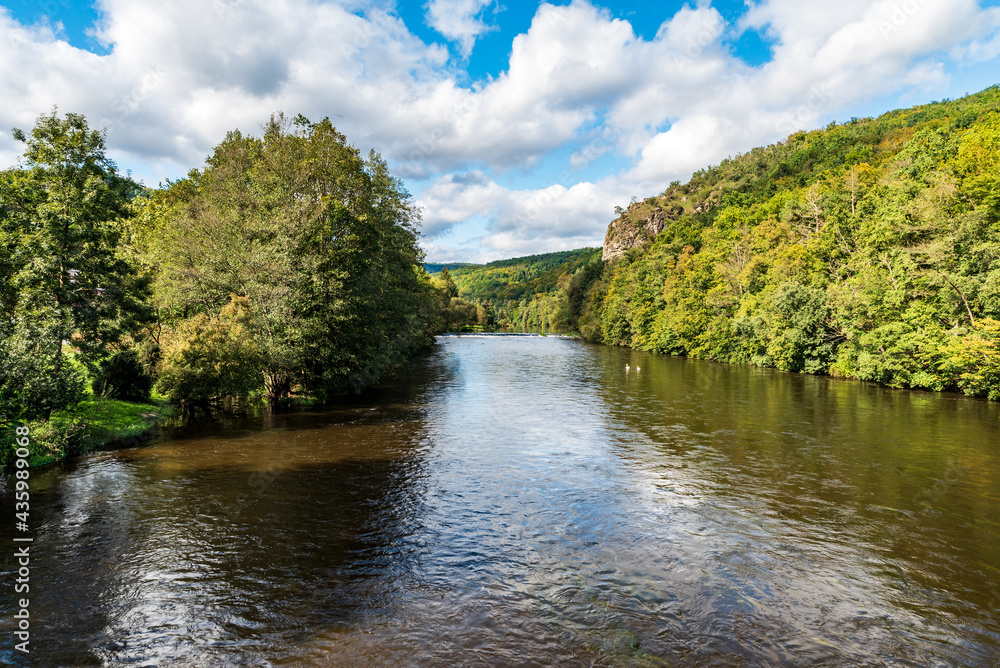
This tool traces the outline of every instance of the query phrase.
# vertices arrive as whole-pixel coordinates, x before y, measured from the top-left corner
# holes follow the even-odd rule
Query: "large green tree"
[[[26,145],[22,165],[0,172],[0,410],[10,419],[44,416],[78,398],[82,382],[65,357],[65,347],[71,344],[84,364],[93,364],[126,334],[135,330],[149,315],[144,303],[149,287],[130,264],[117,252],[122,220],[130,214],[129,201],[141,191],[131,179],[119,175],[113,162],[106,156],[104,133],[90,129],[82,115],[70,114],[61,117],[55,112],[40,117],[30,135],[15,129],[12,136]]]
[[[280,115],[271,118],[260,138],[231,131],[200,170],[154,194],[144,209],[137,234],[146,262],[157,270],[155,297],[165,318],[179,322],[199,314],[215,317],[233,296],[247,298],[251,312],[246,325],[260,356],[260,386],[275,400],[297,384],[313,394],[324,395],[369,383],[426,343],[434,307],[417,240],[418,215],[401,183],[390,175],[385,163],[374,152],[365,159],[327,119],[315,124],[300,116],[292,123]]]

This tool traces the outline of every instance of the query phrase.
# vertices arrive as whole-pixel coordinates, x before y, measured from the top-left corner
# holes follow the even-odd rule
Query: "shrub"
[[[992,400],[1000,400],[1000,321],[986,318],[979,321],[968,335],[951,337],[941,351],[945,357],[938,367],[951,378],[951,385],[970,396],[986,397]]]
[[[477,305],[458,297],[452,297],[442,314],[446,331],[459,331],[466,327],[470,327],[477,324],[479,321],[477,309]]]
[[[47,416],[53,411],[72,406],[84,398],[85,379],[79,367],[65,354],[56,359],[51,350],[47,350],[39,343],[39,338],[20,333],[0,340],[0,426]]]
[[[92,388],[95,394],[108,398],[141,403],[149,401],[153,380],[144,367],[137,351],[132,348],[118,353],[100,363],[92,383]]]
[[[152,340],[147,339],[141,341],[136,345],[135,349],[139,362],[147,374],[155,380],[156,369],[162,359],[162,350],[159,344]]]
[[[41,466],[62,459],[67,455],[77,452],[81,443],[85,428],[72,418],[64,416],[58,419],[23,423],[30,428],[29,443],[27,448],[29,453],[28,460],[30,466]],[[14,438],[14,428],[0,429],[0,469],[10,469],[14,467],[16,446]]]
[[[175,334],[164,346],[156,386],[172,402],[188,401],[204,402],[214,398],[249,396],[263,388],[263,359],[248,330],[251,313],[249,301],[244,297],[234,297],[217,318],[200,314],[182,323]]]

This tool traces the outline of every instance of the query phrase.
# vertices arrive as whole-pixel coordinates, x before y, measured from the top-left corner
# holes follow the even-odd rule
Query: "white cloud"
[[[690,173],[705,166],[705,155],[715,156],[727,148],[727,139],[737,132],[735,128],[727,127],[721,119],[708,115],[691,115],[680,120],[667,131],[657,134],[642,150],[640,160],[632,172],[636,179],[643,182],[667,182],[671,176]]]
[[[430,0],[426,6],[428,23],[436,30],[449,39],[459,43],[463,57],[467,57],[471,54],[475,41],[480,34],[488,31],[489,27],[478,18],[484,8],[491,4],[493,0]]]
[[[422,192],[416,203],[423,211],[423,234],[432,238],[444,235],[456,225],[476,216],[485,216],[491,214],[508,195],[508,190],[489,180],[482,171],[473,171],[462,175],[450,174],[443,176]]]
[[[953,58],[958,59],[965,57],[974,62],[982,62],[994,60],[1000,57],[1000,33],[998,29],[1000,25],[1000,7],[993,7],[982,12],[979,18],[984,39],[974,40],[966,46],[956,47],[953,51]]]
[[[400,176],[430,182],[418,196],[424,209],[426,247],[450,253],[442,240],[470,219],[487,226],[475,251],[482,257],[600,243],[614,205],[662,190],[666,183],[734,154],[820,124],[875,99],[917,91],[928,98],[944,96],[951,74],[964,64],[1000,58],[1000,9],[982,9],[972,0],[842,0],[835,3],[765,0],[751,6],[735,25],[704,1],[678,10],[649,40],[638,37],[630,24],[583,0],[559,7],[541,3],[527,31],[513,38],[506,71],[470,87],[443,45],[422,43],[399,19],[360,0],[339,3],[304,0],[100,0],[103,21],[94,34],[110,51],[102,56],[71,47],[48,26],[23,27],[0,7],[0,151],[3,164],[12,164],[20,150],[7,132],[12,127],[30,128],[36,117],[53,107],[86,114],[93,125],[108,126],[112,156],[151,183],[198,166],[231,128],[252,132],[274,111],[331,119],[359,148],[380,150]],[[428,21],[467,53],[486,27],[481,18],[487,0],[429,0]],[[729,52],[727,42],[747,29],[763,31],[773,43],[773,59],[753,68]],[[520,189],[499,185],[559,173]],[[594,178],[595,166],[612,164],[616,172]],[[587,167],[590,181],[576,183],[572,175]]]

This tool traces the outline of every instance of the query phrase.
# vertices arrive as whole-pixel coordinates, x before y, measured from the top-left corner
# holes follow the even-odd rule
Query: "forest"
[[[573,318],[569,307],[572,300],[565,298],[574,280],[576,293],[588,273],[576,274],[585,267],[597,268],[601,253],[601,248],[585,248],[495,261],[482,265],[460,264],[444,264],[426,265],[437,285],[452,297],[451,303],[444,313],[449,330],[473,327],[569,332]]]
[[[320,401],[370,384],[428,346],[440,324],[442,293],[431,285],[417,241],[419,216],[402,184],[374,151],[365,158],[328,122],[273,115],[257,138],[232,130],[200,169],[156,189],[145,188],[120,172],[106,155],[104,133],[89,128],[83,116],[53,112],[40,118],[32,132],[14,131],[26,148],[20,164],[0,174],[0,432],[22,423],[32,428],[32,463],[45,463],[148,427],[149,418],[172,411],[171,405],[193,406],[230,398],[249,398],[273,404],[296,397]]]
[[[674,182],[660,194],[619,207],[605,246],[616,229],[637,230],[656,213],[664,216],[664,229],[609,262],[595,261],[557,279],[561,287],[533,301],[555,303],[571,320],[560,328],[577,331],[591,341],[660,353],[878,382],[892,387],[956,391],[1000,401],[1000,87],[994,86],[977,94],[830,125],[822,130],[795,133],[782,142],[752,150],[695,173],[687,183]]]

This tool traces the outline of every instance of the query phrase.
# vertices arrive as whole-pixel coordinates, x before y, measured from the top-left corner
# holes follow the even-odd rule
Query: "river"
[[[31,660],[11,651],[13,593],[3,588],[0,661],[16,665],[253,666],[780,666],[784,665],[991,666],[1000,664],[1000,405],[954,395],[898,391],[869,384],[665,357],[558,338],[451,336],[402,375],[343,406],[202,424],[145,447],[93,454],[32,474]],[[11,482],[3,490],[5,536],[13,533]],[[3,581],[15,578],[8,558]]]

